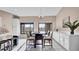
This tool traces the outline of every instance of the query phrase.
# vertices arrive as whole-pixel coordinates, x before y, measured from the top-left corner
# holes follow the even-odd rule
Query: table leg
[[[0,45],[0,52],[1,50],[1,43]]]
[[[4,45],[4,51],[6,51],[5,46],[5,42]]]

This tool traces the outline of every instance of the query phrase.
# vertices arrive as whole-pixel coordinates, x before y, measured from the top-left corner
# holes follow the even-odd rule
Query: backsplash
[[[6,28],[0,27],[0,34],[8,33],[9,32]]]

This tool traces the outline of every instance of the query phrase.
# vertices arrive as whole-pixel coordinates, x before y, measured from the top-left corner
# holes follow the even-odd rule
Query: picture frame
[[[64,17],[63,22],[63,28],[69,28],[64,24],[70,21],[70,16],[66,16],[68,17]]]

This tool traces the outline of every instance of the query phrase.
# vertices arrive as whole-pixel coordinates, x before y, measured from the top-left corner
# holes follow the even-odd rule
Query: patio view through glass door
[[[34,24],[32,23],[22,23],[20,24],[21,28],[20,26],[21,32],[21,34],[27,34],[25,33],[30,31],[33,32],[34,30]]]
[[[40,33],[45,34],[53,29],[52,28],[51,29],[52,23],[39,23],[39,30],[38,28],[39,32]]]

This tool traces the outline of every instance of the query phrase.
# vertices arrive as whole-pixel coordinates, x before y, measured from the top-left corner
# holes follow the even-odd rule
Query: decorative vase
[[[74,31],[69,32],[72,34],[74,34]]]

